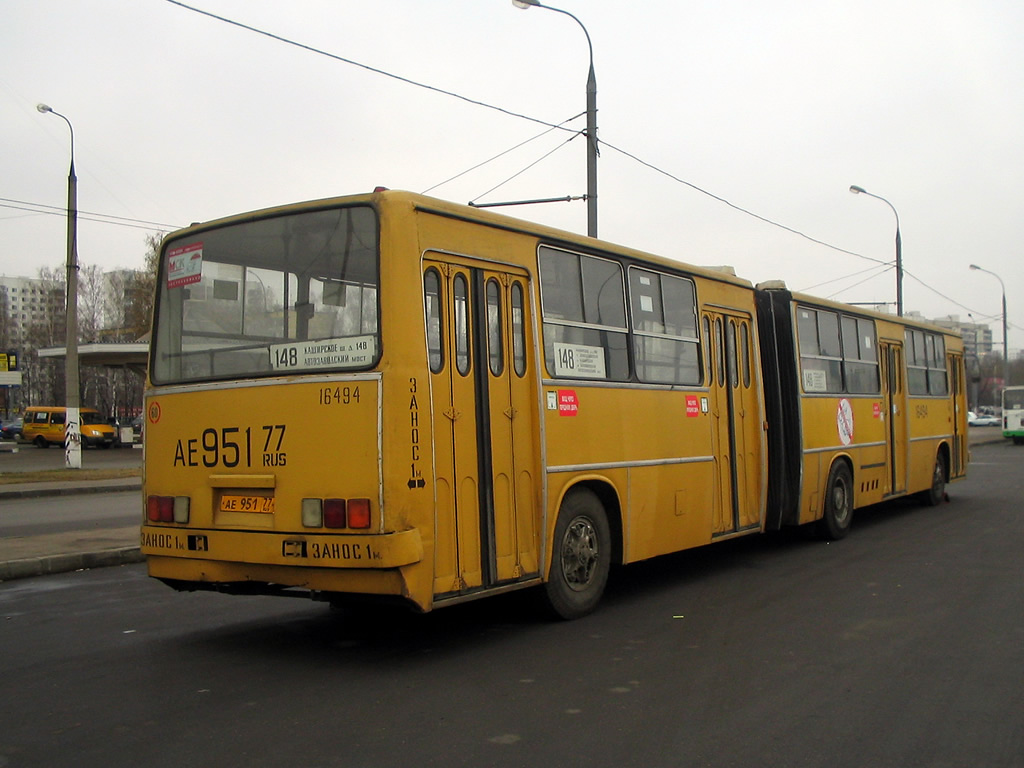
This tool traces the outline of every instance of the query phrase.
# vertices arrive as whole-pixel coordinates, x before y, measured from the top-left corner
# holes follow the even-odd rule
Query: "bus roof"
[[[545,241],[573,247],[583,251],[613,253],[669,269],[680,270],[707,278],[752,288],[751,281],[736,276],[734,268],[726,266],[701,266],[639,250],[498,213],[411,192],[378,188],[373,192],[293,203],[233,215],[219,219],[194,223],[190,227],[167,234],[165,241],[189,236],[207,229],[283,214],[317,210],[336,206],[366,204],[383,211],[391,207],[404,208],[533,236]]]

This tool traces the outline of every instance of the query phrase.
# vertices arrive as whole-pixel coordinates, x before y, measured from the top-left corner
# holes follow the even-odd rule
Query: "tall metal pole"
[[[81,444],[80,402],[77,307],[78,265],[77,248],[77,179],[74,166],[74,139],[73,126],[67,117],[44,104],[39,104],[36,109],[42,113],[51,113],[63,119],[69,127],[71,140],[71,155],[68,179],[66,276],[66,322],[65,395],[66,417],[65,442],[65,467],[71,469],[81,469]]]
[[[1007,335],[1008,327],[1005,283],[999,275],[989,270],[974,264],[969,264],[970,270],[982,271],[995,277],[1000,282],[1002,293],[1002,321],[1003,343],[1003,388],[1009,385],[1008,340]]]
[[[588,235],[596,238],[598,234],[597,217],[597,160],[598,156],[597,119],[597,90],[593,59],[593,51],[591,39],[586,28],[580,20],[570,12],[550,6],[543,5],[537,0],[512,0],[516,8],[527,9],[534,6],[566,15],[574,20],[584,32],[588,44],[589,58],[589,70],[586,88],[586,126],[587,148],[587,193]]]
[[[898,213],[892,203],[886,199],[880,196],[869,192],[860,186],[852,185],[849,187],[851,193],[858,194],[864,194],[886,203],[893,212],[896,219],[895,248],[896,256],[895,266],[896,268],[896,293],[897,315],[902,317],[904,313],[903,296],[903,268],[900,226]]]

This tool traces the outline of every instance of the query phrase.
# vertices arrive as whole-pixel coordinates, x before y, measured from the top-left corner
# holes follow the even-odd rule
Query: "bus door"
[[[434,591],[438,595],[461,593],[535,575],[539,571],[536,454],[537,409],[528,276],[507,266],[427,260],[423,269],[433,416],[436,504],[435,575]]]
[[[949,469],[950,478],[962,476],[966,470],[967,452],[966,448],[967,436],[963,427],[965,416],[961,410],[961,406],[965,401],[965,385],[964,362],[962,355],[950,354],[947,357],[947,367],[950,373],[950,393],[953,401],[951,409],[953,421],[952,429],[953,439],[952,465]]]
[[[884,407],[888,417],[886,436],[886,460],[889,467],[889,485],[887,495],[902,493],[906,490],[907,446],[907,399],[903,360],[903,345],[897,342],[881,341],[881,349]]]
[[[716,466],[715,512],[712,532],[715,536],[760,526],[760,502],[762,450],[761,421],[758,402],[756,373],[754,369],[752,324],[750,316],[707,311],[703,316],[704,347],[708,352],[710,412],[712,420],[712,451]]]

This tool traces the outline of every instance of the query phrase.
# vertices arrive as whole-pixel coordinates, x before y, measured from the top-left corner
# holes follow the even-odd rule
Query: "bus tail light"
[[[323,526],[323,507],[322,500],[317,498],[303,498],[301,507],[302,525],[308,528],[318,528]]]
[[[147,499],[147,520],[153,522],[188,524],[190,511],[190,498],[185,496],[174,497],[150,495]]]
[[[160,496],[150,495],[147,500],[147,517],[150,522],[173,522],[173,513],[174,501],[173,497]]]
[[[324,499],[323,508],[324,526],[328,528],[346,528],[346,500],[333,498]]]
[[[348,503],[348,523],[350,528],[357,529],[366,529],[370,527],[371,520],[370,499],[351,499]]]
[[[369,498],[346,499],[336,498],[304,498],[301,507],[302,524],[304,528],[355,529],[367,529],[371,527],[372,515],[372,504]]]

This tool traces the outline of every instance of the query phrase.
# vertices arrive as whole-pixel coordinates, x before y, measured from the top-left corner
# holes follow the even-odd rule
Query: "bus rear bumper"
[[[259,566],[279,566],[300,571],[306,568],[377,570],[397,568],[419,562],[423,557],[423,545],[417,529],[384,534],[306,534],[197,529],[144,525],[141,531],[141,550],[149,558],[182,559],[233,564],[243,569]]]

